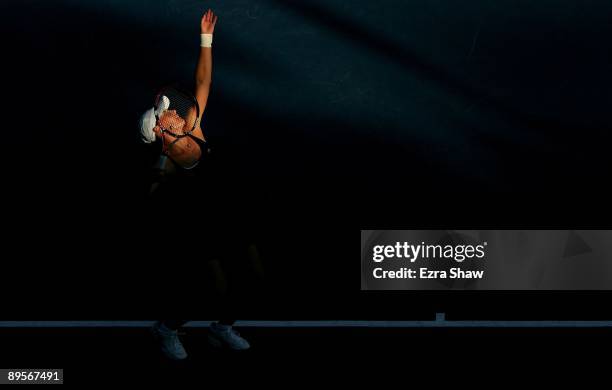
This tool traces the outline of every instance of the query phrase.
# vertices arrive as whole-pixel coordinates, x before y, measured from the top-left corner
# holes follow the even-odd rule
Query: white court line
[[[237,321],[235,326],[240,327],[293,328],[317,328],[356,327],[379,328],[612,328],[612,321],[446,321],[443,315],[437,315],[436,320],[430,321]],[[154,321],[0,321],[0,328],[142,328],[151,326]],[[191,321],[185,327],[208,327],[211,321]]]

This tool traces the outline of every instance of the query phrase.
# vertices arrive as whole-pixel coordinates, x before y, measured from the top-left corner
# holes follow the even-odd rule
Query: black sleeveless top
[[[170,161],[172,161],[176,168],[180,171],[188,171],[193,169],[200,165],[203,160],[207,159],[211,152],[211,149],[208,141],[205,141],[191,134],[186,135],[197,143],[201,150],[201,155],[198,161],[191,167],[187,168],[183,167],[172,160],[171,156],[164,154]]]

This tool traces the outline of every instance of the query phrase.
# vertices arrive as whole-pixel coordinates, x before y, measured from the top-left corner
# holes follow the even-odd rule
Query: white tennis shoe
[[[187,358],[187,354],[178,336],[178,330],[173,330],[168,328],[160,322],[156,322],[151,329],[154,336],[160,344],[161,350],[166,357],[173,360],[182,360]]]
[[[209,343],[215,347],[220,348],[228,348],[234,350],[246,350],[250,348],[250,344],[235,330],[230,325],[224,325],[214,322],[210,324],[208,339]]]

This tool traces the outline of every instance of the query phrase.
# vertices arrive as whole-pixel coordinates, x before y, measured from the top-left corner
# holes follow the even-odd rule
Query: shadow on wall
[[[231,1],[210,4],[222,18],[215,41],[215,73],[211,99],[203,120],[208,134],[227,139],[248,175],[256,176],[272,198],[284,200],[288,206],[302,198],[327,210],[356,195],[370,204],[394,203],[414,195],[407,178],[417,181],[422,198],[439,195],[457,186],[473,194],[526,194],[525,190],[557,196],[564,190],[583,197],[583,188],[566,189],[567,178],[599,178],[606,172],[607,112],[602,106],[612,81],[603,70],[611,52],[600,49],[606,27],[600,21],[601,10],[588,10],[571,1],[551,14],[549,4],[498,3],[494,5],[416,4],[353,4],[350,9],[344,2],[268,1],[256,4]],[[200,3],[188,1],[111,3],[91,2],[63,1],[56,2],[2,3],[7,22],[1,27],[4,34],[19,34],[20,40],[8,45],[18,62],[8,63],[10,101],[31,101],[32,91],[44,91],[45,99],[36,105],[39,121],[24,135],[38,152],[23,165],[49,186],[57,182],[71,190],[51,195],[62,199],[105,192],[120,200],[137,194],[133,179],[145,169],[134,125],[160,85],[175,81],[190,85],[197,55],[197,31]],[[17,105],[12,120],[21,124],[31,113],[31,105]],[[40,167],[50,161],[62,168],[52,176]],[[380,190],[384,182],[394,183],[396,191]]]

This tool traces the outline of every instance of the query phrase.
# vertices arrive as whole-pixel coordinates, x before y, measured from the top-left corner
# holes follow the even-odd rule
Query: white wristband
[[[205,47],[209,48],[212,47],[213,34],[201,34],[201,47]]]

